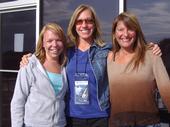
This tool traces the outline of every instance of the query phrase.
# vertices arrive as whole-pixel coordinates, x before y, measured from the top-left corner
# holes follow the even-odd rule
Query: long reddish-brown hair
[[[133,14],[129,12],[124,12],[120,14],[114,19],[112,27],[112,40],[113,48],[112,50],[114,54],[114,58],[112,59],[115,59],[115,54],[120,50],[120,46],[117,41],[115,35],[116,28],[119,21],[122,21],[125,25],[128,28],[135,31],[136,33],[136,39],[133,46],[133,51],[135,52],[135,56],[133,58],[129,63],[128,66],[132,65],[133,66],[133,70],[138,68],[140,63],[143,63],[144,62],[144,58],[146,49],[146,42],[144,36],[144,35],[140,26],[139,21],[138,21],[136,16]]]

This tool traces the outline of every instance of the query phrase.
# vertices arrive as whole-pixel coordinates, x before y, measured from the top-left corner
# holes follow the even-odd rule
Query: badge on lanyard
[[[75,84],[74,88],[75,94],[74,101],[75,99],[75,104],[89,104],[89,90],[88,86],[89,88],[88,80],[89,78],[87,73],[75,73]]]

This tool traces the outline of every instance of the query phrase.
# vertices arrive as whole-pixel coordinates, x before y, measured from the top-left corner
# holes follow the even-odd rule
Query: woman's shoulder
[[[28,71],[33,69],[40,64],[41,64],[36,56],[33,54],[32,56],[28,58],[28,62],[29,60],[28,64],[21,68],[23,70]]]
[[[108,58],[107,56],[108,61],[112,61],[114,56],[114,55],[113,51],[109,51],[108,54]]]
[[[33,54],[29,59],[29,61],[28,65],[33,66],[31,65],[36,65],[41,64],[38,58]]]
[[[154,52],[150,49],[147,49],[145,53],[146,53],[146,56],[148,56],[152,58],[159,57],[157,58],[162,58],[158,55],[153,53]]]
[[[147,61],[152,61],[150,62],[154,64],[155,62],[162,61],[162,60],[161,56],[154,54],[153,54],[152,50],[148,49],[147,51],[146,49],[145,56]]]
[[[112,43],[107,42],[109,43],[104,43],[104,45],[100,48],[110,50],[112,49]]]
[[[36,64],[35,61],[35,56],[31,56],[29,59],[28,57],[29,61],[27,65],[25,65],[19,69],[18,73],[22,76],[27,76],[28,77],[33,75],[33,70]],[[37,60],[38,60],[38,59],[37,58]]]

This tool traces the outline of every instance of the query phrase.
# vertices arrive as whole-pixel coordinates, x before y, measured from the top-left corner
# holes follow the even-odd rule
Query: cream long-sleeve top
[[[153,124],[159,122],[159,116],[157,104],[155,98],[155,93],[157,89],[158,89],[163,100],[169,112],[170,110],[170,79],[163,63],[161,57],[154,55],[153,54],[150,50],[146,51],[144,64],[140,65],[137,71],[124,71],[125,69],[127,64],[119,64],[112,60],[108,57],[107,63],[108,79],[109,77],[110,96],[111,110],[110,119],[110,127],[130,125],[146,125]]]

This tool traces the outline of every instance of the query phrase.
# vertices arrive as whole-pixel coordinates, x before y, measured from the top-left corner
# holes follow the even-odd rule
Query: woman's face
[[[43,46],[45,50],[46,54],[46,58],[55,59],[59,58],[60,54],[63,52],[64,48],[62,39],[56,34],[52,31],[50,30],[46,30],[48,31],[45,31],[43,38]]]
[[[133,45],[136,39],[136,33],[135,31],[130,29],[126,27],[123,21],[119,21],[117,24],[115,31],[115,36],[117,41],[121,48],[132,49],[133,47]]]
[[[85,11],[81,12],[77,19],[75,23],[76,23],[76,31],[79,37],[80,42],[81,40],[92,41],[93,39],[94,23],[94,21],[90,10],[86,9],[88,10],[83,10]]]

